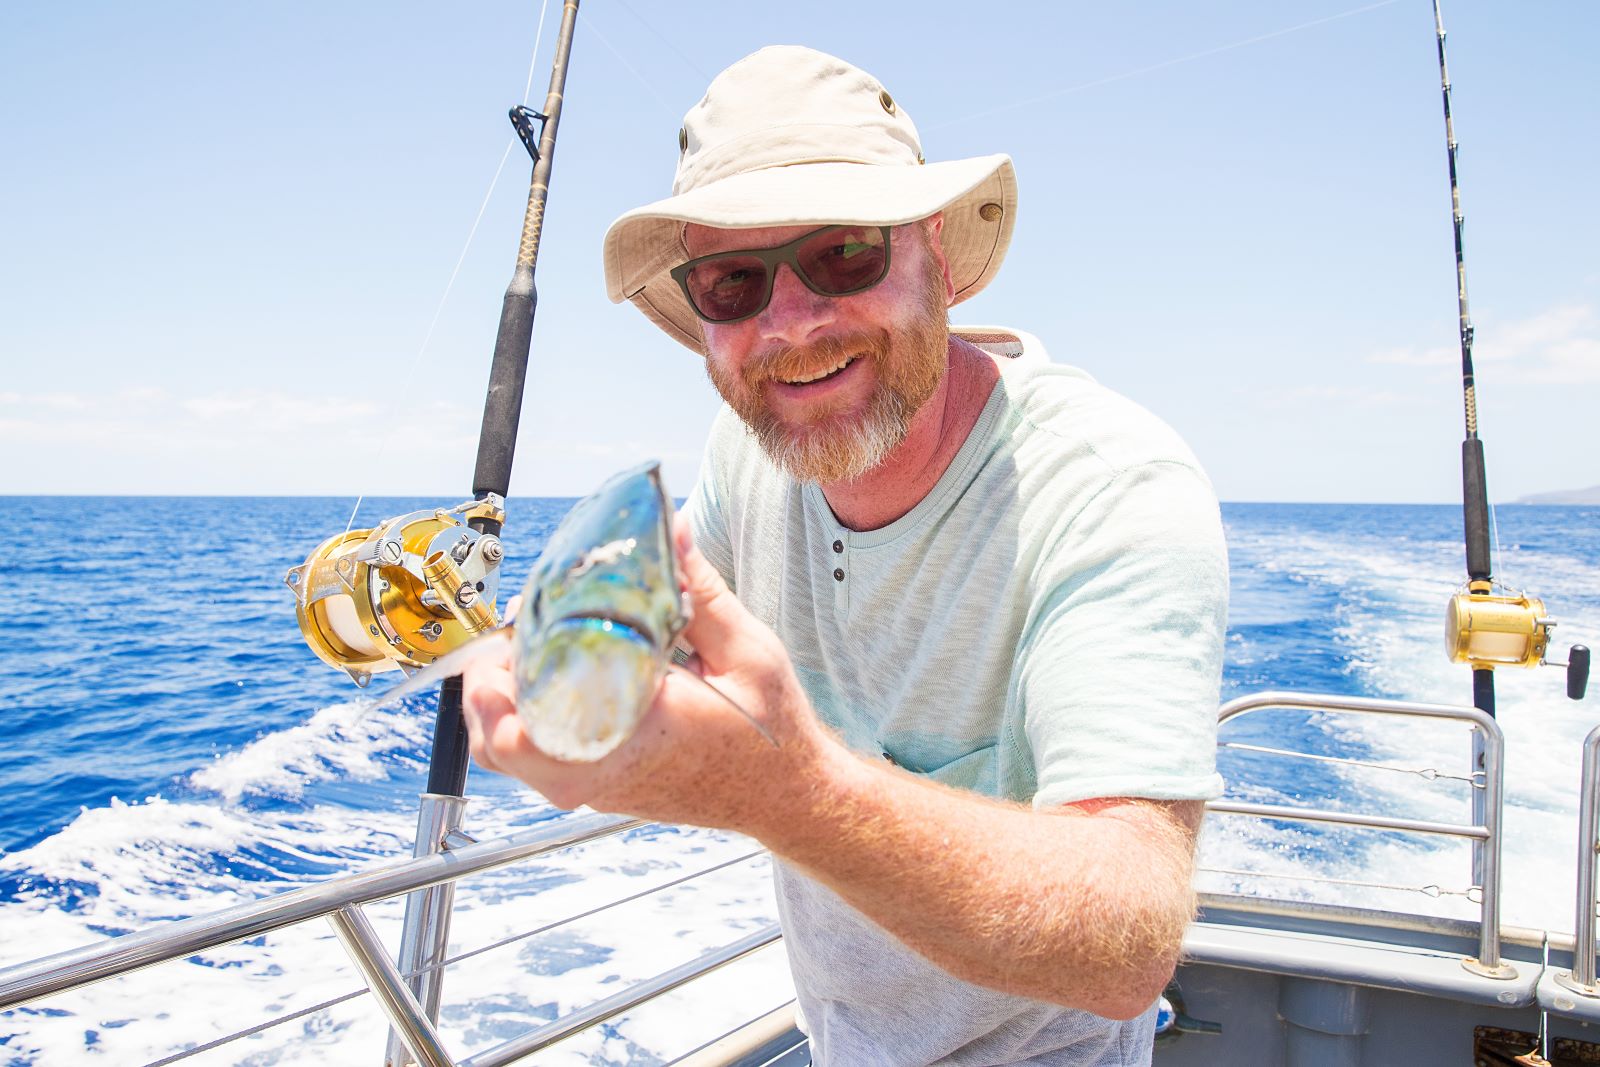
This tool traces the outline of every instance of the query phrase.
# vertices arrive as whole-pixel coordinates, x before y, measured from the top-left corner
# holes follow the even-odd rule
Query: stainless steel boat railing
[[[418,975],[404,971],[380,944],[361,906],[436,886],[643,826],[642,820],[591,814],[565,819],[498,841],[470,842],[462,835],[449,835],[446,850],[258,900],[214,913],[169,923],[0,970],[0,1012],[52,995],[319,918],[328,919],[411,1056],[425,1067],[501,1067],[780,940],[773,924],[605,999],[459,1062],[450,1058],[432,1022],[436,1017],[412,991]],[[1316,694],[1267,692],[1232,700],[1219,710],[1219,724],[1266,709],[1324,711],[1462,721],[1472,727],[1485,759],[1473,782],[1483,793],[1483,820],[1457,824],[1303,807],[1221,800],[1207,804],[1217,814],[1342,825],[1463,838],[1475,842],[1481,879],[1478,958],[1462,961],[1471,971],[1496,979],[1516,973],[1501,963],[1499,921],[1503,736],[1494,720],[1475,708]],[[1600,756],[1599,727],[1585,743],[1583,817],[1588,863],[1580,863],[1580,905],[1576,979],[1593,991],[1595,959],[1593,843],[1600,814],[1600,783],[1595,768]],[[207,1048],[264,1028],[268,1023],[210,1043]]]
[[[49,996],[320,918],[328,918],[410,1055],[423,1067],[499,1067],[562,1040],[777,941],[781,934],[774,923],[612,996],[459,1062],[451,1058],[441,1043],[430,1017],[410,988],[408,979],[385,950],[361,909],[363,905],[428,888],[645,826],[641,820],[593,814],[566,819],[500,840],[479,842],[282,893],[214,913],[168,923],[0,970],[0,1012]]]
[[[1575,906],[1573,963],[1570,971],[1558,972],[1554,979],[1563,986],[1585,997],[1600,997],[1600,989],[1596,983],[1596,912],[1596,860],[1600,845],[1600,746],[1600,725],[1586,736],[1583,747],[1579,816],[1576,902]]]
[[[1515,969],[1503,964],[1500,957],[1501,821],[1503,792],[1504,736],[1496,720],[1477,708],[1396,700],[1285,692],[1265,692],[1238,698],[1225,704],[1219,711],[1218,726],[1244,715],[1268,709],[1341,712],[1359,714],[1460,721],[1472,726],[1481,742],[1484,760],[1482,765],[1483,815],[1482,822],[1449,823],[1303,807],[1221,800],[1207,804],[1208,812],[1279,820],[1332,824],[1469,839],[1476,844],[1474,869],[1481,873],[1479,931],[1478,957],[1462,961],[1467,969],[1488,978],[1507,979],[1515,977]]]

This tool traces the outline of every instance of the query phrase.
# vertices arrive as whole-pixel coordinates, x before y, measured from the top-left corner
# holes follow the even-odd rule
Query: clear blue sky
[[[719,68],[766,43],[798,42],[834,52],[877,73],[920,126],[930,160],[1004,151],[1016,158],[1022,199],[1015,247],[992,289],[956,310],[956,321],[1016,325],[1172,422],[1193,444],[1225,500],[1450,501],[1459,493],[1455,294],[1438,78],[1429,0],[1107,4],[833,3],[724,5],[587,0],[577,32],[538,277],[541,298],[513,493],[573,495],[639,458],[663,457],[675,492],[688,490],[715,401],[695,358],[602,293],[599,241],[611,218],[668,190],[681,116]],[[425,351],[418,352],[510,134],[504,110],[523,96],[540,8],[528,3],[4,4],[0,16],[0,493],[466,494],[501,294],[509,278],[526,194],[526,157],[513,153]],[[1599,4],[1446,1],[1491,498],[1600,483],[1600,267],[1595,262]],[[543,103],[560,6],[550,5],[530,102]]]

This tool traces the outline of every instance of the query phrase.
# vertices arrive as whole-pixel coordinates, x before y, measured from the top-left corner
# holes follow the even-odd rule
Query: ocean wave
[[[331,780],[376,781],[388,775],[391,764],[385,757],[398,757],[413,767],[420,766],[431,736],[432,717],[409,706],[371,710],[371,701],[339,703],[319,709],[303,724],[266,733],[238,750],[218,755],[212,763],[188,776],[191,787],[212,792],[231,802],[252,794],[298,799],[310,783]]]

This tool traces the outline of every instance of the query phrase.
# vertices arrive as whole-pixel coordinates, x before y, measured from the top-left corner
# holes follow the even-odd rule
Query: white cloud
[[[256,405],[255,400],[247,397],[212,395],[187,399],[181,402],[179,406],[187,413],[202,420],[211,421],[244,415],[253,411]]]
[[[280,391],[253,390],[180,396],[153,387],[139,387],[109,392],[0,393],[0,405],[15,409],[5,423],[8,428],[32,427],[52,435],[67,426],[99,435],[113,427],[124,431],[144,427],[172,434],[203,424],[224,422],[231,435],[248,435],[258,431],[276,434],[302,429],[345,425],[350,428],[380,430],[383,411],[372,401],[311,393],[293,394]],[[424,422],[450,424],[476,417],[465,405],[434,401],[423,406]],[[419,409],[397,402],[391,415],[415,417]],[[62,412],[77,416],[72,422],[61,419]]]
[[[452,491],[473,461],[481,417],[474,404],[450,397],[334,388],[321,381],[271,388],[180,390],[148,387],[75,391],[0,391],[0,445],[15,453],[41,456],[40,463],[0,469],[0,494],[43,492],[238,492],[395,495]],[[619,426],[602,418],[582,420],[577,432],[552,433],[532,408],[519,447],[514,492],[579,495],[622,466],[653,457],[674,465],[679,492],[691,483],[701,456],[699,428],[688,445],[618,436]]]
[[[373,472],[394,470],[394,442],[400,437],[421,443],[424,455],[409,454],[398,469],[421,472],[445,449],[468,453],[477,428],[477,414],[465,405],[433,400],[410,404],[402,397],[373,400],[359,394],[246,390],[184,394],[144,386],[120,390],[0,394],[0,440],[12,449],[43,450],[56,474],[50,479],[31,469],[10,469],[0,480],[0,493],[38,490],[42,485],[88,485],[96,492],[115,487],[143,491],[153,483],[169,490],[193,484],[195,491],[215,491],[232,483],[231,471],[252,486],[269,478],[273,491],[298,491],[301,486],[327,487],[316,478],[338,478],[370,484]]]
[[[378,405],[363,399],[348,398],[311,391],[296,394],[258,390],[213,393],[182,399],[176,406],[195,419],[205,422],[225,421],[232,427],[243,425],[269,426],[276,432],[365,424],[380,414]],[[463,406],[447,406],[443,414],[445,418],[459,418],[468,414]]]
[[[1528,318],[1504,322],[1488,319],[1475,325],[1474,362],[1500,364],[1513,368],[1525,381],[1543,384],[1578,384],[1600,382],[1600,316],[1591,302],[1558,305]],[[1427,367],[1458,366],[1460,355],[1458,347],[1400,347],[1381,349],[1368,356],[1368,363]]]
[[[1323,384],[1297,387],[1273,388],[1250,387],[1237,389],[1237,393],[1248,396],[1252,401],[1275,405],[1295,405],[1308,403],[1382,407],[1414,402],[1399,392],[1358,386],[1330,385]]]
[[[1440,347],[1421,349],[1406,347],[1396,347],[1375,351],[1365,361],[1372,364],[1435,367],[1459,365],[1460,356],[1458,348]]]

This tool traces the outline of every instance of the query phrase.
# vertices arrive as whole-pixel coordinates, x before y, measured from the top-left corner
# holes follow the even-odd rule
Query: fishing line
[[[526,105],[531,94],[531,88],[535,74],[537,57],[542,37],[542,33],[549,0],[544,0],[541,6],[540,15],[536,30],[536,38],[527,78],[525,84],[525,90],[521,102]]]
[[[1499,559],[1497,585],[1503,589],[1508,588],[1519,588],[1507,573],[1506,560],[1502,544],[1498,536],[1497,515],[1497,509],[1491,504],[1489,508],[1490,533],[1493,555]]]
[[[653,84],[641,75],[620,51],[615,48],[580,12],[579,18],[588,32],[593,34],[646,89],[676,122],[680,116],[674,106],[662,97]]]
[[[736,711],[748,722],[776,749],[781,749],[780,744],[766,728],[748,711],[726,694],[700,675],[677,664],[671,664],[669,669],[694,679],[709,689]]]
[[[465,260],[471,248],[483,217],[495,191],[505,165],[518,140],[514,137],[508,141],[436,308],[406,375],[407,384],[413,381],[424,357]],[[526,105],[538,64],[538,58],[549,0],[543,0],[522,101]],[[346,535],[353,528],[354,518],[364,498],[364,492],[358,496],[345,531]]]
[[[361,504],[364,498],[364,494],[359,494],[348,520],[344,533],[346,536],[353,527],[354,520]]]
[[[1023,108],[1103,85],[1131,78],[1262,42],[1392,5],[1400,0],[1381,0],[1364,6],[1205,50],[1021,100],[923,128],[928,132]]]
[[[470,229],[463,247],[410,369],[408,378],[413,378],[433,335],[461,268],[469,252],[486,209],[491,200],[504,167],[518,141],[516,137],[511,137],[508,141]],[[548,4],[549,0],[544,0],[542,5],[522,101],[525,106],[531,92]]]
[[[507,143],[450,277],[407,374],[408,382],[414,379],[454,285],[458,275],[472,244],[482,218],[494,192],[506,162],[517,140],[513,137]],[[525,105],[531,93],[549,0],[543,0],[522,101]],[[364,497],[363,493],[358,495],[344,532],[348,536]]]
[[[626,0],[617,0],[620,6],[654,34],[659,39],[693,71],[704,82],[710,82],[713,78],[701,69],[679,49],[673,41],[640,16]]]
[[[513,137],[507,144],[470,229],[466,240],[411,366],[407,379],[413,378],[431,341],[434,332],[461,268],[467,256],[482,218],[492,197],[504,167],[517,142]]]

